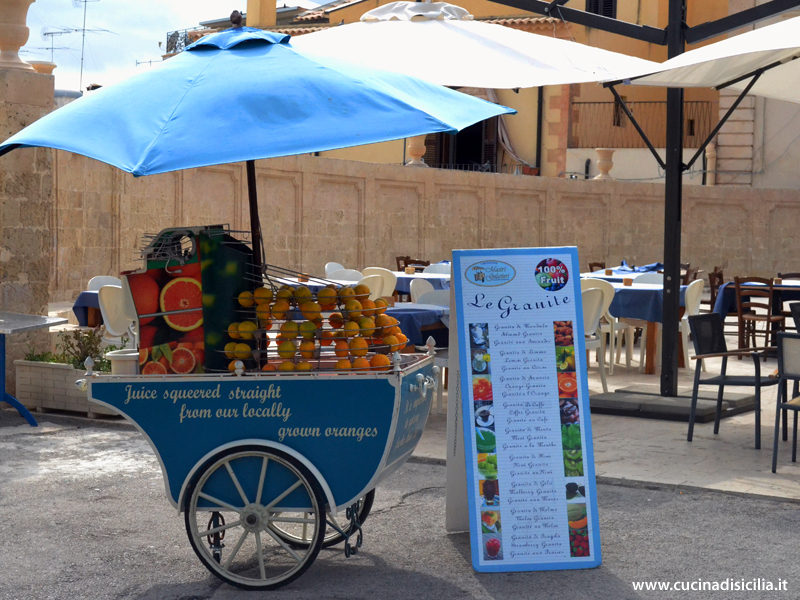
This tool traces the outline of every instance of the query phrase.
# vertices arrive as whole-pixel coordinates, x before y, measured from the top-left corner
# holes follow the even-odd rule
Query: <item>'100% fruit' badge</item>
[[[547,291],[557,291],[563,288],[567,284],[569,277],[568,269],[562,262],[556,259],[551,258],[540,261],[535,270],[535,274],[536,280],[540,287]]]

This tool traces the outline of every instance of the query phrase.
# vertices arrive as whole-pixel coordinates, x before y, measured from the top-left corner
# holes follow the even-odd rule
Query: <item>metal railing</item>
[[[168,32],[166,40],[166,54],[175,54],[183,51],[185,47],[191,44],[195,40],[190,38],[190,32],[197,31],[205,28],[201,26],[192,28]]]
[[[620,104],[616,102],[573,102],[571,130],[568,144],[570,148],[645,148],[646,145],[630,122]],[[687,148],[697,148],[705,140],[719,120],[718,103],[703,101],[684,102],[684,128],[683,145]],[[666,146],[666,102],[656,101],[626,102],[634,117],[655,147],[662,148]]]

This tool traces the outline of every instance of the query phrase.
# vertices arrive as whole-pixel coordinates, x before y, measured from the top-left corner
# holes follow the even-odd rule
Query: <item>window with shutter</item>
[[[586,12],[595,14],[611,18],[616,18],[616,0],[586,0]]]

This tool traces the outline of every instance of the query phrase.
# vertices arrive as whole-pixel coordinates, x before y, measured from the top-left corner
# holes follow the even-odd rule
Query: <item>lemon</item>
[[[490,355],[487,353],[483,355],[483,361],[486,362],[490,362]]]

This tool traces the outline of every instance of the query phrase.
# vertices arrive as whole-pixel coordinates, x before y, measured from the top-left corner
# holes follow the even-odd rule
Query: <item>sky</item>
[[[108,29],[103,33],[86,33],[83,68],[83,87],[93,83],[109,85],[150,67],[148,61],[160,62],[166,43],[167,32],[197,27],[200,22],[227,17],[234,9],[246,12],[247,0],[99,0],[86,3],[86,29]],[[79,0],[36,0],[28,9],[27,22],[30,32],[27,44],[21,49],[20,56],[25,61],[51,61],[51,41],[55,48],[52,61],[58,65],[54,72],[56,89],[79,91],[82,35],[79,31],[45,38],[41,35],[44,28],[50,31],[60,28],[78,29],[83,27],[84,4]]]

